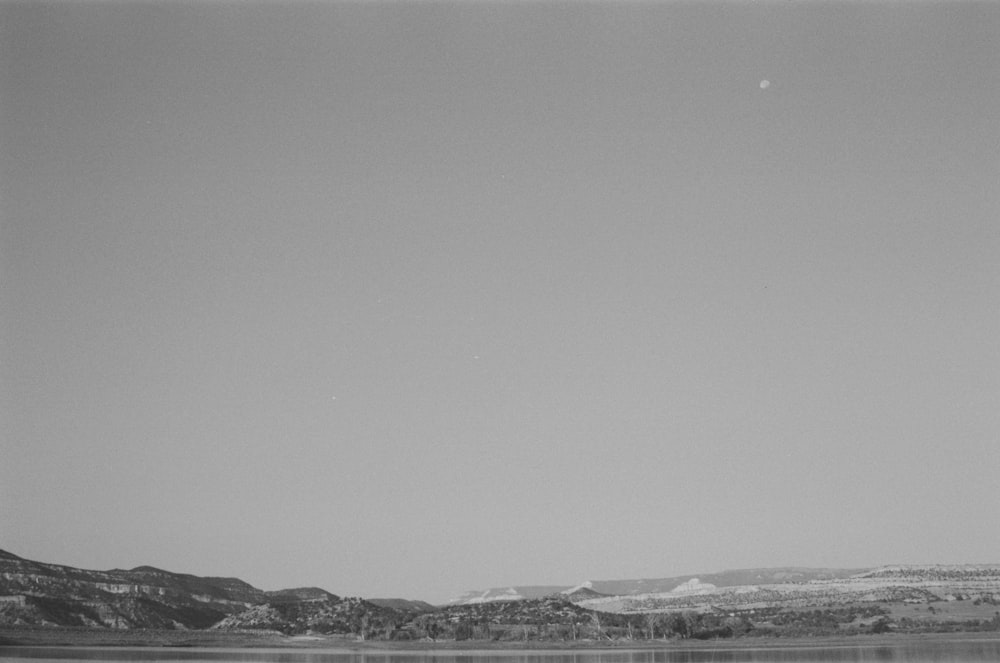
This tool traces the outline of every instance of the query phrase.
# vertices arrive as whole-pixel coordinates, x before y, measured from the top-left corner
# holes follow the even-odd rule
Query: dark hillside
[[[394,609],[401,612],[414,613],[421,613],[436,612],[438,608],[424,601],[395,598],[371,598],[366,601],[379,606]]]
[[[518,601],[493,602],[447,607],[440,612],[441,617],[451,622],[468,621],[477,623],[486,622],[497,624],[565,624],[590,622],[593,611],[582,608],[563,597],[557,595],[539,599],[526,599]]]
[[[411,615],[390,608],[379,606],[359,598],[346,598],[337,600],[310,600],[294,602],[274,602],[252,607],[242,612],[228,617],[213,626],[217,630],[271,630],[290,635],[312,632],[326,634],[356,634],[365,639],[385,636],[406,622]]]
[[[607,597],[608,595],[597,592],[592,589],[585,587],[580,587],[571,592],[563,594],[560,594],[561,597],[574,602]]]
[[[265,593],[236,578],[214,578],[175,573],[148,566],[141,566],[131,570],[98,571],[32,561],[4,552],[0,556],[0,597],[5,597],[0,606],[0,624],[129,628],[204,628],[235,612],[265,600]]]
[[[318,600],[337,601],[340,597],[318,587],[305,587],[303,588],[293,588],[266,592],[267,601],[270,603]]]

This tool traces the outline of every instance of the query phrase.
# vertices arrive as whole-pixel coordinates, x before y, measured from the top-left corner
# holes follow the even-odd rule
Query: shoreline
[[[515,651],[547,653],[593,651],[659,651],[804,649],[810,648],[867,647],[959,641],[1000,641],[1000,633],[971,632],[862,634],[849,636],[833,635],[810,637],[743,637],[707,640],[683,639],[670,640],[496,641],[361,641],[351,638],[319,635],[301,636],[285,636],[278,633],[151,630],[117,631],[34,627],[0,627],[0,652],[7,647],[68,647],[123,648],[285,649],[292,650],[312,649],[350,653],[445,653],[450,655],[497,651]]]

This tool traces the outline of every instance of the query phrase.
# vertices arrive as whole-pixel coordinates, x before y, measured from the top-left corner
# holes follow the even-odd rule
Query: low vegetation
[[[897,615],[892,605],[875,603],[807,608],[766,608],[737,611],[726,610],[657,612],[641,614],[606,613],[586,609],[559,597],[447,607],[435,612],[409,615],[377,607],[359,599],[346,599],[334,606],[317,601],[307,606],[258,607],[223,621],[214,628],[238,630],[268,629],[288,635],[313,633],[349,635],[365,640],[537,642],[578,641],[700,640],[743,637],[798,637],[843,636],[900,632],[915,633],[970,631],[1000,632],[1000,612],[966,619],[948,618],[946,608],[926,613],[925,619]]]

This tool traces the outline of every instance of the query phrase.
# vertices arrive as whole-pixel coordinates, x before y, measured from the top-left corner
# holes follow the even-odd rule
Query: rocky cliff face
[[[147,566],[126,570],[97,571],[31,561],[0,550],[0,624],[71,626],[92,626],[116,628],[206,628],[231,615],[271,600],[270,594],[295,598],[306,589],[267,593],[236,578],[214,578],[175,573]],[[337,598],[322,590],[309,588],[310,595]]]

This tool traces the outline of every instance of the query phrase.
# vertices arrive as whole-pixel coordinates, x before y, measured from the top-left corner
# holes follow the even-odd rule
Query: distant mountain
[[[586,583],[564,590],[559,593],[563,598],[572,602],[577,602],[585,600],[603,598],[608,595],[597,592],[590,587],[590,583]]]
[[[801,582],[847,578],[871,569],[842,569],[783,567],[781,568],[733,570],[714,573],[651,579],[598,580],[587,581],[575,586],[516,586],[468,591],[449,601],[446,605],[467,605],[485,602],[540,598],[552,594],[561,593],[577,600],[605,596],[623,596],[674,591],[693,580],[703,584],[718,587],[731,587],[745,585]]]
[[[202,577],[171,572],[149,566],[142,566],[129,570],[97,571],[27,560],[0,549],[0,624],[175,629],[206,628],[233,614],[270,601],[285,602],[319,598],[336,600],[337,596],[316,588],[285,590],[265,592],[237,578]]]
[[[401,612],[412,613],[426,613],[436,611],[438,608],[431,604],[423,601],[394,598],[372,598],[366,600],[370,603],[379,606],[393,609]]]
[[[564,585],[546,585],[542,586],[514,586],[468,591],[448,601],[446,605],[469,605],[497,601],[512,601],[541,598],[558,593],[571,588]]]
[[[593,610],[623,614],[679,611],[778,609],[882,603],[923,603],[969,600],[994,605],[1000,595],[1000,565],[930,565],[924,566],[883,567],[851,573],[827,570],[772,570],[734,571],[692,578],[667,591],[651,591],[575,601],[581,606]]]
[[[683,584],[695,579],[702,583],[722,587],[732,587],[745,585],[805,582],[816,580],[830,580],[846,578],[870,570],[865,568],[858,569],[805,568],[801,567],[781,567],[777,568],[730,570],[715,573],[697,574],[656,579],[618,580],[600,580],[590,582],[589,587],[598,592],[609,595],[630,595],[673,591]]]
[[[339,600],[339,597],[325,590],[315,587],[307,587],[264,592],[269,603],[282,602],[311,601],[318,601],[322,600],[335,601]]]

